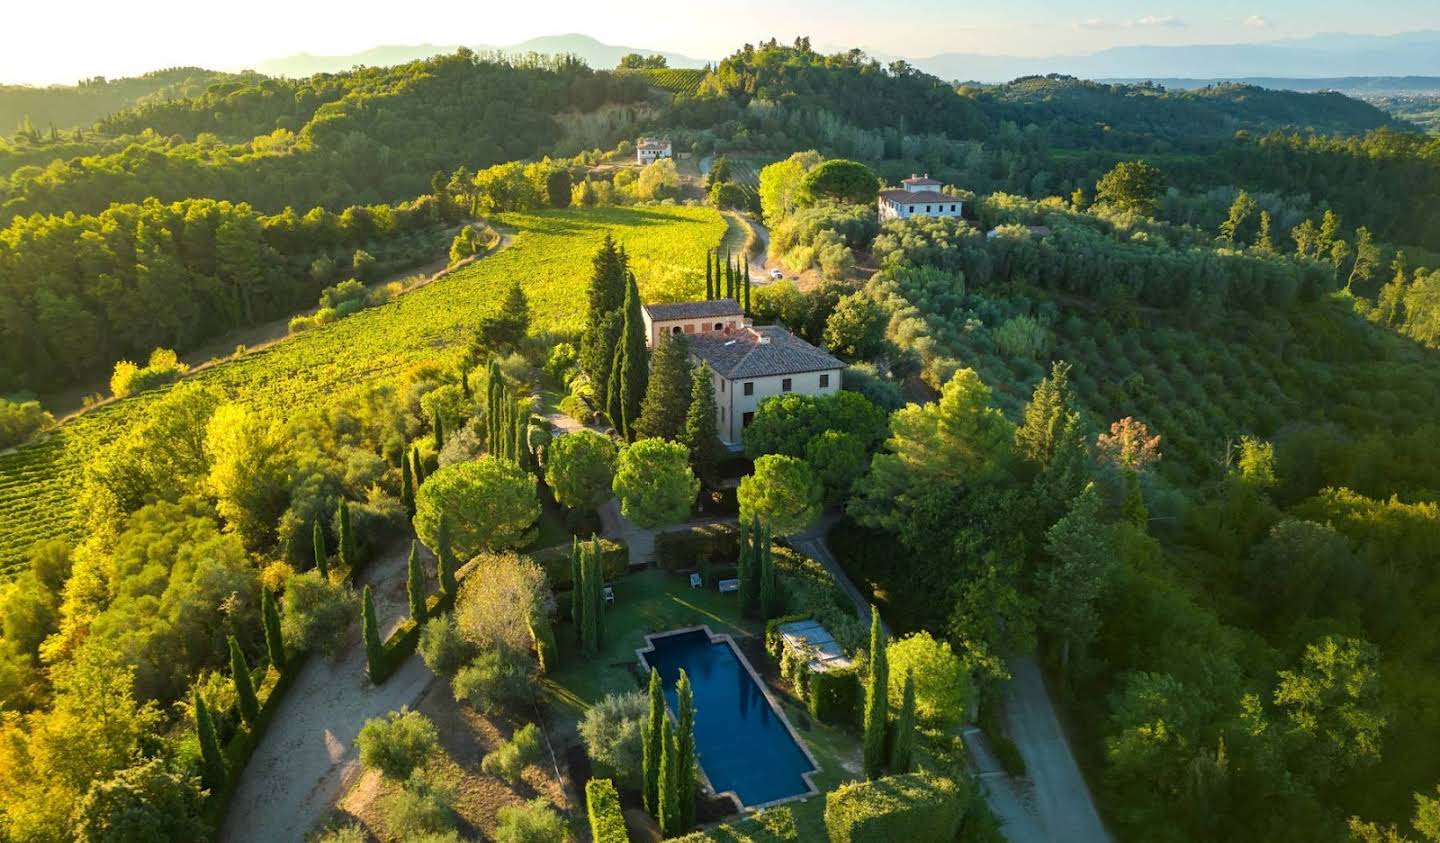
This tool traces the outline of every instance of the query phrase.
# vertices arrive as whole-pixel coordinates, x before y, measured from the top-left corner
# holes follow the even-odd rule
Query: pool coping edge
[[[809,798],[821,794],[812,777],[821,771],[821,766],[803,739],[790,721],[782,706],[772,693],[765,682],[739,648],[730,633],[715,634],[707,624],[699,624],[645,635],[646,646],[635,650],[638,659],[648,674],[650,666],[644,654],[655,652],[654,639],[702,631],[706,634],[712,644],[722,642],[728,644],[738,661],[750,675],[775,714],[812,766],[813,770],[799,774],[807,787],[807,792],[749,806],[745,805],[734,790],[716,791],[697,756],[696,769],[706,790],[718,797],[731,799],[741,812],[756,812],[785,803]],[[674,720],[676,715],[665,706],[668,717]]]

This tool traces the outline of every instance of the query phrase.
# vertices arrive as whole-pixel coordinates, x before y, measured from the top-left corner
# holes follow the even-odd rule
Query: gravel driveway
[[[286,695],[261,742],[243,770],[219,836],[224,843],[299,841],[330,813],[344,791],[361,771],[354,742],[365,721],[408,705],[414,707],[435,677],[418,657],[412,656],[383,686],[375,687],[367,679],[365,654],[354,629],[351,643],[337,662],[311,656]],[[387,635],[406,618],[408,611],[404,588],[409,539],[395,543],[368,568],[361,581],[372,585],[377,617]],[[434,566],[427,553],[427,570]]]

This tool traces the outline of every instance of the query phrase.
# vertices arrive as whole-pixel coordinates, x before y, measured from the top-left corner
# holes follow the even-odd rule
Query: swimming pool
[[[714,636],[706,626],[647,636],[649,647],[638,652],[644,666],[657,668],[671,712],[678,710],[676,687],[680,670],[686,670],[693,688],[695,711],[695,740],[700,769],[714,793],[732,792],[742,807],[752,808],[817,792],[807,777],[819,768],[728,635]]]

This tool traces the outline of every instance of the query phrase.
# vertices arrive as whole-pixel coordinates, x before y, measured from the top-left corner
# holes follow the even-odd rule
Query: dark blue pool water
[[[712,643],[704,629],[653,638],[654,651],[642,653],[647,664],[658,669],[671,711],[677,711],[676,683],[681,669],[686,671],[692,684],[695,704],[695,738],[699,763],[716,792],[734,791],[745,806],[754,806],[809,792],[801,774],[815,770],[728,641]]]

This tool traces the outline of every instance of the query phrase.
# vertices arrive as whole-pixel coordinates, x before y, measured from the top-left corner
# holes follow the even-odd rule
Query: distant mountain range
[[[1166,78],[1128,78],[1102,79],[1097,81],[1127,84],[1151,82],[1169,89],[1192,90],[1222,83],[1237,83],[1275,90],[1305,92],[1335,91],[1358,97],[1375,96],[1420,95],[1440,96],[1440,76],[1362,76],[1357,77],[1309,78],[1264,77]]]
[[[304,53],[263,61],[253,69],[274,76],[301,77],[322,72],[337,72],[357,66],[390,66],[457,50],[462,45],[385,45],[350,55],[318,56]],[[649,49],[605,44],[589,36],[578,34],[539,37],[515,44],[500,46],[477,44],[465,45],[478,52],[500,52],[517,55],[530,53],[578,55],[592,67],[602,69],[614,68],[625,54],[664,55],[670,67],[687,68],[702,68],[707,61],[675,53]]]
[[[945,79],[999,82],[1029,75],[1060,73],[1091,79],[1235,79],[1239,77],[1281,79],[1310,79],[1344,77],[1440,76],[1440,31],[1425,31],[1386,36],[1324,34],[1306,38],[1252,44],[1118,47],[1086,55],[1027,57],[950,53],[908,60],[917,67]]]

